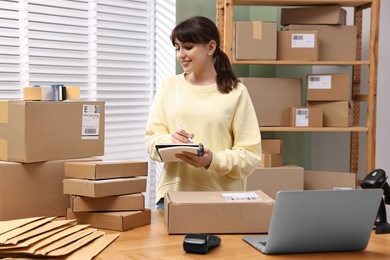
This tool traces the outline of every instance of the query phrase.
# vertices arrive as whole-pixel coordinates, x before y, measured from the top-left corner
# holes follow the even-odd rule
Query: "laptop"
[[[364,250],[367,246],[376,218],[383,193],[383,189],[357,189],[355,190],[316,190],[294,191],[279,191],[276,195],[275,203],[272,214],[269,230],[267,235],[249,235],[243,236],[243,240],[265,254],[305,253],[314,252],[359,251]]]

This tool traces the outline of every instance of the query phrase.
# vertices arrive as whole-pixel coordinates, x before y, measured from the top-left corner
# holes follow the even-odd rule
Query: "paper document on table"
[[[183,161],[174,155],[179,154],[185,152],[189,152],[199,156],[202,156],[204,151],[203,145],[199,143],[200,144],[186,143],[171,143],[167,144],[158,144],[155,146],[158,153],[162,162],[181,162]]]

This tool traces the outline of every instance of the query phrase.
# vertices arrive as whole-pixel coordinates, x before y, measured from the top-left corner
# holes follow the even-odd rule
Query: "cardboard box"
[[[120,231],[124,231],[147,225],[151,223],[151,209],[146,209],[143,211],[133,211],[111,212],[72,212],[72,210],[68,208],[66,211],[66,219],[77,219],[77,224],[90,224],[91,227]]]
[[[290,120],[290,126],[293,127],[323,127],[323,109],[321,108],[296,107],[291,107],[290,109],[291,113]]]
[[[100,179],[119,178],[123,177],[148,176],[148,163],[139,161],[92,161],[90,162],[70,162],[65,164],[65,177],[68,178],[91,179],[95,179],[96,180]]]
[[[69,196],[63,194],[62,182],[64,177],[64,167],[65,161],[54,161],[26,164],[0,161],[0,221],[23,218],[43,216],[65,216],[65,209],[70,205],[69,200]]]
[[[296,30],[291,30],[287,31],[278,31],[277,58],[279,60],[307,61],[317,61],[319,58],[318,35],[318,32],[313,30],[312,31]]]
[[[298,30],[301,31],[318,31],[319,37],[319,60],[342,61],[356,60],[357,46],[357,27],[353,25],[342,25],[338,26],[322,25],[291,25],[287,28],[292,31]]]
[[[196,192],[174,191],[170,191],[166,193],[164,203],[164,214],[166,227],[169,234],[202,233],[259,233],[268,232],[269,224],[273,206],[275,201],[263,192],[259,191],[235,192],[216,192],[200,191]]]
[[[68,101],[60,102],[56,101],[40,102],[42,101],[0,100],[0,160],[27,163],[56,160],[80,158],[91,157],[104,155],[104,102],[98,101]]]
[[[284,140],[275,138],[276,139],[262,139],[261,142],[262,149],[262,153],[267,154],[282,154],[283,148],[283,141]]]
[[[304,190],[304,168],[299,166],[291,165],[284,165],[280,167],[265,168],[267,167],[257,167],[253,173],[248,176],[247,183],[247,189],[249,190],[260,189],[272,198],[275,199],[277,192],[283,190]]]
[[[234,36],[234,49],[235,59],[240,60],[276,60],[277,54],[277,26],[276,22],[250,21],[238,21],[234,23],[234,28],[233,32]]]
[[[308,74],[306,83],[307,87],[307,101],[345,101],[351,99],[351,83],[349,74]]]
[[[79,212],[102,211],[124,211],[145,210],[144,206],[145,202],[144,196],[141,194],[126,194],[128,195],[111,196],[107,197],[95,198],[76,196],[71,196],[71,201],[70,205],[73,212]]]
[[[290,108],[292,106],[300,106],[302,102],[302,80],[299,78],[239,78],[247,88],[254,106],[258,121],[260,126],[289,126]]]
[[[262,160],[260,162],[259,166],[262,167],[278,167],[282,166],[282,156],[279,154],[262,154],[261,156]]]
[[[323,108],[323,115],[324,119],[323,124],[326,127],[351,127],[353,124],[353,103],[350,101],[308,101],[306,105],[310,108]]]
[[[110,196],[128,194],[138,193],[146,191],[146,185],[147,177],[133,177],[129,178],[122,178],[110,179],[98,180],[76,179],[63,179],[63,192],[66,194],[83,196],[96,198]]]
[[[347,14],[346,10],[341,7],[336,5],[330,6],[316,6],[308,7],[286,8],[281,8],[281,25],[300,24],[314,24],[337,25],[346,25],[346,18]]]
[[[304,189],[306,190],[341,189],[356,189],[357,185],[357,177],[355,173],[336,172],[320,171],[314,171],[304,170]]]

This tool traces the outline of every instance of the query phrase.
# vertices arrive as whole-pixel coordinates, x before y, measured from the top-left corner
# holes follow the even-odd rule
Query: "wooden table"
[[[144,226],[120,233],[119,237],[95,258],[100,260],[145,259],[167,259],[171,260],[182,259],[270,259],[274,260],[287,259],[340,259],[344,260],[353,259],[390,259],[390,234],[376,234],[373,230],[368,247],[364,251],[358,252],[317,253],[299,254],[274,255],[268,256],[261,253],[242,240],[242,234],[220,234],[222,241],[220,246],[211,251],[206,255],[187,254],[183,249],[183,241],[184,235],[168,235],[164,224],[163,211],[157,210],[152,211],[152,221],[150,225]]]

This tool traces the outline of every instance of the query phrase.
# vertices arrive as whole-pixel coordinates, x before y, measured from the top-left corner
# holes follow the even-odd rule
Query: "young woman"
[[[168,143],[187,143],[191,141],[204,144],[204,156],[198,156],[187,152],[175,156],[184,162],[170,162],[164,163],[163,171],[158,179],[157,192],[156,196],[159,208],[161,208],[165,193],[170,190],[183,191],[245,191],[247,176],[252,173],[261,160],[261,138],[258,123],[252,102],[245,86],[238,80],[233,71],[229,60],[225,53],[220,49],[220,38],[218,30],[214,22],[205,17],[198,16],[187,19],[176,26],[171,35],[171,40],[177,52],[177,59],[183,68],[184,73],[165,79],[158,88],[149,115],[145,138],[148,152],[152,159],[158,161],[159,157],[155,148],[155,144]]]

